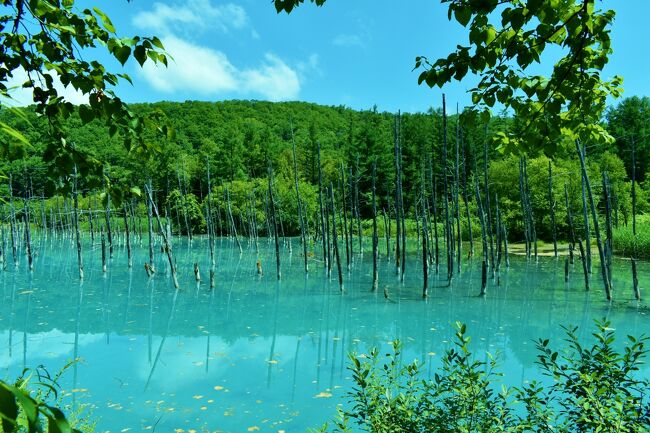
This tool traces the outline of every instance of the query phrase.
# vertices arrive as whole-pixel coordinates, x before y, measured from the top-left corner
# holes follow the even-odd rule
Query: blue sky
[[[113,71],[129,73],[134,80],[134,87],[126,83],[116,90],[128,102],[243,99],[280,100],[301,100],[330,105],[344,105],[357,109],[367,109],[376,104],[380,110],[424,111],[431,106],[439,106],[442,90],[417,85],[417,72],[412,71],[416,55],[424,55],[434,59],[445,55],[468,40],[466,29],[447,19],[446,7],[437,0],[329,0],[322,9],[311,5],[302,5],[290,15],[276,13],[270,0],[175,0],[160,2],[145,0],[100,2],[88,0],[109,14],[121,35],[158,35],[176,61],[167,69],[147,67],[143,70],[132,60],[123,69],[116,62],[112,66]],[[650,75],[650,48],[643,41],[650,12],[650,0],[598,0],[604,7],[613,7],[618,13],[612,31],[614,53],[604,75],[609,78],[616,73],[624,77],[625,96],[648,95],[647,79]],[[471,77],[465,81],[448,85],[444,90],[451,104],[469,105],[470,99],[465,92],[476,82]]]

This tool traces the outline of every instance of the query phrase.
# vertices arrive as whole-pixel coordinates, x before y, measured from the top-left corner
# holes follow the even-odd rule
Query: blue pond
[[[424,374],[432,375],[442,354],[453,342],[455,321],[466,322],[476,356],[498,353],[506,385],[518,385],[541,376],[535,364],[535,340],[544,336],[560,347],[564,325],[577,325],[584,341],[589,340],[595,319],[607,317],[623,343],[625,334],[650,334],[650,304],[633,300],[629,261],[617,259],[614,264],[614,304],[606,302],[595,267],[590,292],[584,290],[581,264],[572,265],[570,283],[564,283],[564,261],[544,256],[536,262],[512,256],[510,268],[489,283],[487,296],[479,297],[481,269],[479,260],[463,262],[463,272],[448,285],[443,275],[431,275],[429,299],[421,299],[421,261],[414,255],[408,259],[404,283],[396,278],[393,261],[380,257],[380,293],[370,292],[371,253],[356,254],[349,270],[344,272],[345,293],[340,294],[335,270],[329,280],[320,261],[310,258],[310,273],[305,276],[299,243],[294,240],[293,255],[284,247],[282,281],[276,281],[273,245],[261,239],[259,257],[252,245],[244,245],[243,255],[228,238],[217,240],[216,288],[210,291],[207,275],[209,258],[206,239],[173,239],[181,289],[175,292],[168,274],[166,256],[156,251],[156,277],[148,279],[142,265],[149,259],[145,236],[143,244],[134,246],[134,268],[128,269],[124,246],[117,248],[105,275],[102,271],[99,244],[84,243],[85,281],[79,282],[75,246],[71,239],[37,239],[35,269],[31,274],[22,255],[16,269],[11,262],[0,274],[0,377],[9,380],[20,374],[23,368],[43,365],[53,374],[74,359],[78,360],[61,375],[62,404],[84,404],[100,432],[153,431],[225,431],[298,432],[317,426],[334,416],[336,404],[343,404],[351,382],[346,368],[348,352],[364,352],[375,346],[388,352],[390,340],[399,339],[404,343],[405,360],[419,358],[425,361]],[[640,288],[650,288],[650,265],[639,263]],[[195,282],[193,263],[198,262],[204,280]],[[258,256],[266,273],[260,278],[255,268]],[[383,287],[389,288],[390,300],[383,299]],[[647,367],[640,374],[650,376]]]

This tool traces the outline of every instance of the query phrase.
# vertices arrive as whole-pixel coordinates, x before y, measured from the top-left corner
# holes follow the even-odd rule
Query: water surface
[[[156,252],[157,276],[148,280],[142,264],[149,259],[146,246],[134,248],[134,269],[128,270],[125,248],[117,248],[106,275],[102,273],[100,246],[84,243],[85,281],[78,281],[75,246],[71,240],[47,239],[36,245],[35,272],[28,273],[24,256],[15,270],[12,263],[0,275],[0,378],[14,378],[26,367],[46,366],[53,374],[73,358],[79,360],[61,377],[65,403],[89,403],[99,431],[238,431],[294,432],[317,426],[331,417],[351,384],[346,368],[349,351],[364,352],[375,345],[388,352],[390,340],[400,339],[405,345],[405,359],[425,359],[424,373],[431,375],[445,349],[453,342],[454,322],[466,322],[476,356],[499,352],[505,384],[514,385],[540,377],[535,362],[535,339],[542,337],[561,343],[563,325],[578,325],[580,337],[588,341],[595,319],[608,317],[622,341],[624,334],[650,334],[649,303],[633,301],[629,261],[614,261],[614,304],[606,303],[595,267],[591,291],[585,292],[580,263],[572,266],[570,283],[564,284],[564,260],[544,257],[537,262],[511,257],[511,267],[490,283],[486,297],[480,297],[480,262],[463,261],[463,272],[448,285],[442,275],[432,275],[429,300],[421,299],[421,263],[419,257],[410,257],[403,285],[395,277],[394,264],[382,256],[379,293],[370,292],[371,254],[355,255],[351,270],[344,273],[345,293],[339,291],[335,268],[329,280],[319,260],[311,258],[311,272],[305,277],[299,244],[295,242],[292,255],[284,249],[282,281],[276,281],[272,243],[261,240],[259,256],[266,274],[257,276],[255,247],[247,245],[243,254],[227,239],[217,241],[217,288],[210,292],[207,275],[209,257],[206,240],[196,239],[191,246],[185,241],[174,239],[181,291],[173,291],[164,254]],[[650,265],[639,263],[639,276],[641,288],[650,288]],[[199,263],[204,281],[195,283],[193,263]],[[387,285],[391,300],[383,299],[383,287]]]

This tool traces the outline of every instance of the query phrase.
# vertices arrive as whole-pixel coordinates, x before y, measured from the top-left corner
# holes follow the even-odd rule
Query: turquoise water
[[[75,246],[71,240],[46,240],[36,244],[35,272],[29,274],[24,256],[16,270],[11,262],[0,275],[0,378],[14,378],[26,367],[45,366],[53,374],[73,358],[79,360],[62,375],[63,403],[88,403],[100,432],[153,431],[303,431],[329,420],[350,385],[346,353],[376,346],[389,351],[388,341],[398,338],[405,344],[405,359],[425,359],[424,373],[430,375],[453,340],[453,322],[466,322],[476,356],[483,357],[486,352],[499,353],[506,384],[517,385],[540,376],[535,364],[535,339],[542,337],[561,343],[563,325],[579,325],[581,336],[587,341],[595,318],[609,317],[623,342],[623,334],[650,334],[650,304],[633,302],[629,262],[618,259],[614,265],[614,305],[606,303],[595,267],[591,291],[584,292],[581,265],[576,261],[569,284],[564,284],[564,261],[541,257],[538,263],[512,258],[511,269],[500,274],[500,286],[491,280],[486,297],[480,298],[480,262],[463,262],[464,272],[449,285],[432,275],[429,300],[421,300],[421,261],[414,255],[407,264],[406,280],[400,285],[394,273],[394,264],[381,257],[380,293],[370,293],[371,254],[356,255],[351,270],[344,274],[346,294],[340,294],[335,269],[328,281],[321,263],[312,258],[310,275],[305,276],[298,242],[293,245],[293,256],[284,250],[282,281],[276,282],[272,244],[261,240],[260,255],[266,275],[257,276],[255,248],[246,244],[242,256],[229,240],[217,241],[217,288],[210,292],[207,275],[208,251],[205,240],[195,240],[191,247],[175,238],[174,253],[178,263],[181,291],[175,292],[166,272],[166,257],[156,252],[158,274],[149,281],[142,266],[149,256],[146,246],[135,248],[134,269],[128,270],[125,248],[117,248],[106,275],[101,272],[101,253],[98,246],[84,245],[85,281],[78,281]],[[640,288],[650,288],[650,265],[639,263]],[[204,281],[196,285],[192,263],[199,262]],[[384,300],[382,287],[388,286],[392,300]],[[641,374],[650,377],[647,367]]]

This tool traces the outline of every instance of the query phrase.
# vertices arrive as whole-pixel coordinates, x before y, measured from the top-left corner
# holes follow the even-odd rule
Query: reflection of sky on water
[[[346,364],[349,351],[363,352],[376,345],[387,352],[389,341],[397,337],[405,343],[404,362],[417,358],[426,360],[422,373],[431,376],[443,351],[453,343],[455,321],[466,322],[476,356],[486,357],[486,352],[499,353],[504,384],[517,385],[540,376],[535,366],[535,338],[548,336],[559,343],[563,334],[560,325],[579,324],[581,338],[588,339],[594,319],[607,316],[620,334],[650,334],[647,303],[639,306],[632,302],[627,262],[617,261],[615,271],[616,303],[611,308],[605,303],[595,275],[591,292],[583,291],[581,270],[577,262],[568,287],[563,283],[563,263],[544,258],[537,264],[514,259],[512,269],[501,274],[499,287],[492,281],[485,299],[477,297],[480,281],[480,263],[464,264],[466,269],[450,286],[433,276],[429,300],[421,301],[419,263],[413,256],[403,287],[395,279],[393,264],[383,261],[380,289],[387,284],[393,301],[370,292],[371,254],[357,257],[351,272],[345,274],[347,294],[340,296],[336,280],[328,282],[317,262],[305,279],[299,254],[284,257],[283,282],[275,282],[271,246],[261,241],[261,258],[267,275],[260,280],[255,273],[256,254],[247,252],[240,257],[227,241],[218,242],[217,290],[208,293],[206,280],[198,288],[193,280],[192,263],[199,262],[204,273],[208,270],[207,247],[197,240],[192,250],[183,245],[175,249],[183,289],[176,297],[165,274],[165,257],[157,253],[158,276],[150,283],[140,266],[147,258],[146,248],[136,249],[135,268],[128,273],[124,249],[117,249],[108,274],[102,275],[98,249],[85,248],[86,279],[81,287],[75,276],[75,252],[68,241],[42,243],[32,278],[12,269],[0,273],[0,376],[8,378],[18,375],[24,366],[44,365],[53,373],[76,355],[80,360],[61,380],[69,394],[64,398],[93,404],[101,431],[157,429],[168,431],[179,428],[241,431],[249,427],[259,427],[261,431],[302,431],[329,418],[350,384]],[[641,287],[650,286],[648,264],[640,264]]]

